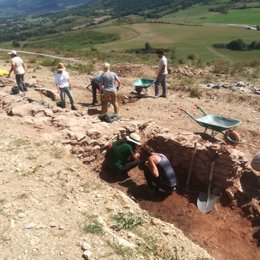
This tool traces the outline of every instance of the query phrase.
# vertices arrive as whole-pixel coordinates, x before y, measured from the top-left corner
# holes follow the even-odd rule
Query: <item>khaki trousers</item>
[[[118,114],[118,107],[117,96],[117,92],[112,92],[108,93],[103,93],[101,97],[102,107],[101,114],[106,113],[108,110],[108,103],[111,102],[114,108],[114,113],[117,114]]]

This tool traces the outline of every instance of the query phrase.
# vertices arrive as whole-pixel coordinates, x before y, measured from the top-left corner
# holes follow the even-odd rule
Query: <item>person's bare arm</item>
[[[60,91],[59,84],[55,84],[57,88],[57,92],[59,95]]]
[[[152,154],[148,159],[147,163],[146,164],[150,170],[152,174],[155,178],[158,178],[159,176],[159,172],[156,165],[160,160],[160,157],[156,154]]]
[[[132,161],[133,160],[140,158],[140,153],[139,152],[135,152],[131,157]]]
[[[8,76],[10,76],[12,72],[13,70],[14,72],[15,67],[12,63],[11,65],[11,68],[10,68]]]
[[[119,79],[116,79],[117,85],[117,90],[120,88],[121,82]]]
[[[69,89],[73,88],[72,87],[70,80],[69,79],[67,80],[69,85]]]
[[[165,69],[166,65],[162,65],[160,71],[158,73],[157,78],[159,78],[163,73]]]

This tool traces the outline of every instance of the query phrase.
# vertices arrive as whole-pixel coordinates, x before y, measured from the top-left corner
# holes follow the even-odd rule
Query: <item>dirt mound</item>
[[[14,81],[6,82],[0,93],[0,101],[3,118],[10,115],[2,126],[3,139],[7,140],[4,149],[11,152],[3,156],[5,161],[2,173],[12,168],[6,157],[14,157],[15,168],[7,175],[1,175],[1,181],[5,188],[2,206],[5,222],[2,237],[4,254],[9,255],[11,250],[13,256],[26,255],[27,258],[43,259],[43,255],[62,259],[67,258],[80,259],[82,252],[78,244],[89,243],[95,258],[106,257],[110,259],[120,259],[124,257],[143,257],[147,259],[169,259],[168,253],[176,258],[191,259],[198,257],[208,257],[205,252],[187,240],[169,224],[152,219],[144,213],[144,225],[139,226],[136,232],[122,230],[118,233],[112,229],[112,219],[121,212],[129,211],[138,219],[139,210],[137,205],[130,200],[93,177],[93,169],[100,170],[106,146],[118,137],[121,131],[141,131],[144,137],[151,132],[157,133],[167,132],[175,135],[192,136],[194,132],[203,132],[202,127],[180,112],[177,107],[181,106],[193,112],[196,117],[201,116],[193,105],[200,103],[209,114],[220,114],[243,121],[236,129],[245,143],[237,148],[249,158],[259,149],[260,145],[258,116],[259,112],[259,99],[254,95],[237,93],[230,90],[203,89],[201,99],[190,98],[189,92],[174,92],[175,88],[181,86],[180,80],[170,75],[168,97],[164,99],[153,99],[153,87],[149,89],[149,95],[145,98],[136,98],[129,102],[129,93],[133,90],[132,83],[134,79],[144,75],[153,78],[156,67],[136,65],[120,65],[112,67],[120,76],[123,83],[120,92],[120,111],[121,121],[111,124],[101,123],[98,117],[100,106],[90,107],[91,93],[84,90],[87,76],[71,73],[73,91],[78,111],[63,110],[56,106],[56,101],[30,88],[25,97],[9,94]],[[118,181],[112,180],[110,175],[101,177],[115,187],[133,196],[140,206],[156,216],[174,224],[181,228],[190,239],[204,247],[217,259],[242,259],[241,254],[249,259],[259,259],[259,251],[256,246],[259,225],[257,191],[250,190],[250,183],[256,183],[258,176],[253,172],[244,173],[241,183],[248,196],[246,201],[244,191],[239,196],[231,190],[232,203],[227,195],[223,196],[215,211],[207,215],[200,214],[195,204],[197,193],[185,197],[181,190],[167,198],[161,194],[150,194],[145,185],[142,172],[137,169],[130,173],[130,179]],[[37,73],[28,71],[26,78],[30,84],[46,88],[55,93],[55,88],[52,84],[52,72],[45,70]],[[89,230],[101,228],[105,236],[82,232],[85,226]],[[85,165],[87,169],[73,157],[63,155],[66,150],[72,151]],[[52,247],[45,245],[50,236],[55,242]],[[19,163],[15,163],[20,153],[23,154]],[[216,141],[222,141],[221,134],[217,134]],[[254,229],[244,215],[253,221]],[[11,188],[17,178],[16,190]],[[139,232],[149,234],[149,236],[139,236]],[[196,71],[200,80],[201,73]],[[8,139],[8,130],[12,133]],[[36,211],[32,205],[36,203]],[[75,238],[71,244],[71,236]],[[25,141],[20,137],[26,136]],[[32,246],[25,248],[28,243]],[[38,135],[43,137],[35,139]],[[51,204],[55,205],[50,209]]]

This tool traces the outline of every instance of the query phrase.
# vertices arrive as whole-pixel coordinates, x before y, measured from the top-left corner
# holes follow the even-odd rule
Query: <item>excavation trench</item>
[[[178,188],[176,192],[168,196],[163,193],[154,193],[147,187],[144,176],[143,171],[138,168],[131,170],[127,179],[116,177],[104,168],[99,176],[113,187],[122,191],[127,194],[140,205],[141,208],[147,210],[151,215],[173,224],[184,232],[185,235],[193,241],[204,248],[214,257],[219,260],[234,259],[246,260],[260,259],[260,251],[257,245],[257,239],[254,239],[253,235],[255,231],[251,221],[246,217],[241,207],[250,201],[249,197],[240,195],[240,197],[234,194],[235,197],[233,201],[224,190],[232,189],[236,180],[240,179],[242,172],[237,169],[243,166],[238,159],[240,155],[235,156],[236,150],[230,152],[232,153],[221,153],[216,164],[213,179],[213,188],[218,191],[221,196],[213,211],[208,214],[201,213],[197,207],[197,199],[200,191],[207,191],[207,182],[209,174],[210,164],[213,152],[205,145],[199,145],[194,157],[194,162],[191,173],[191,179],[189,187],[189,192],[185,191],[187,175],[190,164],[190,160],[194,148],[194,144],[197,140],[180,145],[181,141],[171,140],[161,136],[157,137],[146,143],[151,147],[156,148],[156,151],[164,153],[171,161],[179,180]],[[243,182],[248,183],[250,178],[245,173]],[[229,181],[231,174],[233,177],[233,182]],[[235,200],[240,205],[233,204]],[[259,192],[253,195],[260,195]],[[144,162],[145,156],[142,158]],[[222,174],[222,178],[218,175]]]

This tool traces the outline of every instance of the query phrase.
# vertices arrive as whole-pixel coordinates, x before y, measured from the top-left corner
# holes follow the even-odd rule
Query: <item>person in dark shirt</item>
[[[177,185],[177,181],[175,173],[168,158],[164,155],[159,153],[152,153],[148,158],[148,159],[145,164],[144,174],[147,182],[148,186],[154,190],[158,190],[161,189],[168,193],[170,193],[175,190]]]
[[[141,138],[138,134],[134,133],[133,133],[128,136],[126,136],[126,140],[124,141],[119,140],[113,143],[112,146],[109,151],[108,156],[108,164],[111,170],[112,170],[117,174],[122,174],[127,175],[127,172],[131,169],[135,167],[140,164],[140,155],[141,154],[136,151],[137,146],[141,145]]]
[[[87,90],[91,85],[92,93],[92,101],[91,105],[96,105],[98,102],[97,93],[100,89],[99,85],[101,80],[101,75],[96,75],[91,81],[89,85],[87,86],[86,87]]]

